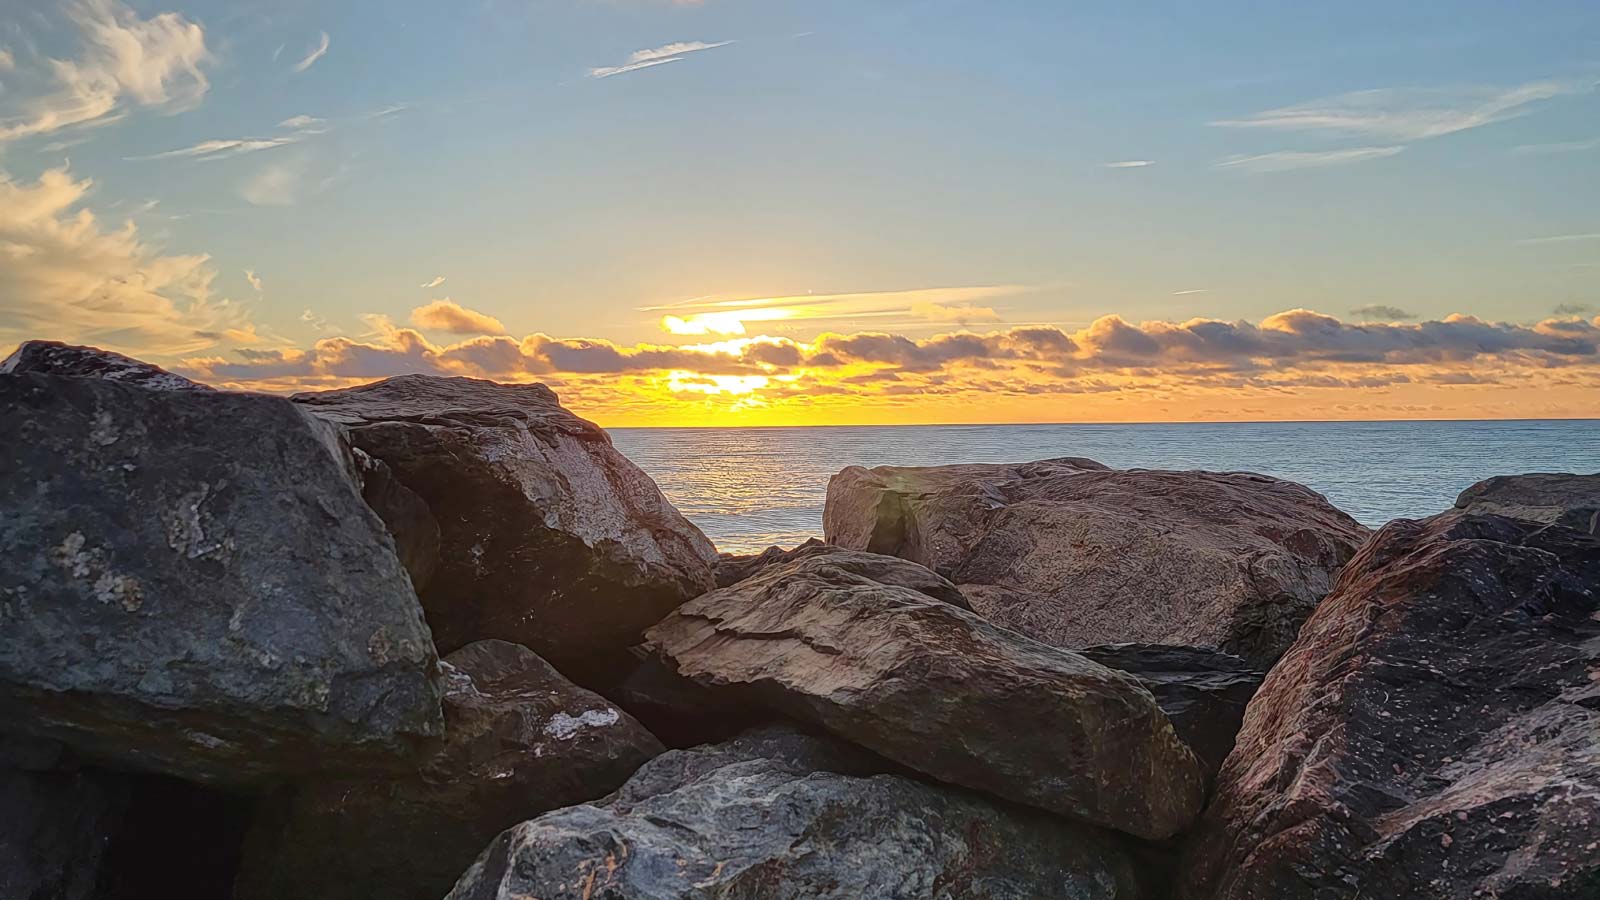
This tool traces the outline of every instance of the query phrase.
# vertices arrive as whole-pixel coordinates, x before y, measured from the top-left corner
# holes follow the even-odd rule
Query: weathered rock
[[[312,783],[291,787],[272,802],[253,829],[244,869],[234,893],[237,900],[315,897],[324,900],[377,898],[435,900],[446,892],[492,837],[502,830],[548,810],[599,798],[616,789],[645,761],[665,750],[649,732],[603,699],[570,683],[531,651],[518,645],[493,640],[472,643],[446,657],[446,744],[413,776]]]
[[[0,364],[0,374],[36,373],[69,377],[90,377],[156,390],[184,390],[211,391],[210,387],[175,374],[148,363],[98,348],[68,345],[60,342],[32,340],[23,343]]]
[[[683,605],[647,633],[650,644],[678,673],[696,682],[807,721],[936,778],[1144,837],[1167,838],[1184,828],[1200,809],[1204,780],[1199,765],[1151,696],[1132,677],[984,622],[972,613],[904,587],[877,583],[822,555],[773,566],[732,587],[717,589]]]
[[[610,668],[620,676],[594,689],[636,718],[669,747],[682,748],[726,741],[743,732],[783,718],[767,709],[702,686],[680,675],[656,654],[643,645],[618,655]]]
[[[431,580],[439,564],[440,542],[440,528],[424,500],[397,480],[386,464],[357,449],[352,449],[360,479],[362,497],[379,516],[395,541],[398,557],[410,577],[415,590],[422,591]]]
[[[510,900],[534,896],[543,900],[708,898],[939,900],[1001,900],[1125,898],[1143,897],[1133,865],[1114,837],[1034,811],[998,804],[966,792],[879,773],[853,749],[825,739],[769,733],[736,746],[670,752],[646,765],[618,794],[604,801],[549,813],[502,833],[463,876],[448,900]]]
[[[716,568],[717,587],[727,587],[753,576],[768,567],[798,560],[826,556],[833,565],[883,584],[905,587],[964,609],[972,608],[954,584],[923,566],[889,555],[856,551],[824,543],[813,538],[787,551],[775,546],[751,556],[722,555]]]
[[[88,900],[95,897],[103,856],[111,835],[119,821],[125,797],[112,786],[89,774],[78,772],[50,773],[0,769],[0,897],[24,900]]]
[[[505,385],[483,380],[407,375],[348,390],[298,395],[293,399],[316,414],[345,425],[355,446],[387,464],[401,483],[424,499],[441,531],[438,569],[420,593],[438,648],[445,653],[477,639],[495,638],[524,644],[565,671],[591,664],[595,654],[635,645],[643,630],[684,600],[712,587],[715,552],[709,541],[668,503],[652,480],[616,451],[602,429],[564,410],[544,385]]]
[[[0,409],[8,428],[0,479],[0,720],[8,731],[58,739],[88,757],[204,781],[247,782],[345,767],[402,764],[441,729],[434,651],[420,609],[383,526],[357,494],[336,430],[281,398],[203,391],[154,391],[98,379],[0,374]]]
[[[1592,534],[1600,534],[1600,474],[1582,475],[1559,473],[1530,473],[1518,475],[1497,476],[1476,483],[1461,493],[1455,504],[1456,508],[1472,513],[1499,515],[1547,524],[1556,524]]]
[[[1247,706],[1266,674],[1251,668],[1243,659],[1215,650],[1180,646],[1125,643],[1084,648],[1076,652],[1093,661],[1134,676],[1154,697],[1180,737],[1197,755],[1209,778],[1214,777],[1233,746]]]
[[[830,480],[824,517],[826,540],[843,546],[899,556],[921,564],[952,580],[984,618],[1055,646],[1070,648],[1117,642],[1165,643],[1221,649],[1265,669],[1289,646],[1304,619],[1329,589],[1336,574],[1369,532],[1317,494],[1297,484],[1253,474],[1109,469],[1090,460],[1067,458],[1015,465],[962,465],[921,468],[846,468]]]
[[[1451,513],[1421,521],[1398,520],[1383,528],[1353,561],[1250,704],[1236,748],[1223,767],[1214,799],[1186,852],[1185,898],[1261,898],[1592,898],[1600,895],[1600,542],[1574,530],[1495,517]]]

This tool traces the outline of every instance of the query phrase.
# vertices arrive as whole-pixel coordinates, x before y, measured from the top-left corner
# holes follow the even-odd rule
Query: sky
[[[571,409],[606,426],[1328,419],[1600,417],[1600,7],[1592,1],[1321,4],[800,0],[390,0],[384,4],[302,0],[0,0],[0,353],[30,337],[90,344],[132,354],[213,384],[275,392],[335,388],[411,371],[550,384]]]

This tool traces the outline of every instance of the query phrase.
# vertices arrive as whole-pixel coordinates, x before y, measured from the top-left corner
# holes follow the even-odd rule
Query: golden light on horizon
[[[790,318],[795,315],[795,310],[778,307],[773,308],[697,313],[683,317],[668,315],[662,316],[661,327],[669,333],[677,335],[746,335],[745,322],[757,322],[776,321]]]

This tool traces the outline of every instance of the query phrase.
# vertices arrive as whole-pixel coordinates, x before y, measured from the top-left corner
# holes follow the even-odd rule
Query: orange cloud
[[[410,318],[411,322],[420,328],[462,335],[497,335],[506,333],[505,326],[495,317],[463,307],[447,298],[413,309]]]

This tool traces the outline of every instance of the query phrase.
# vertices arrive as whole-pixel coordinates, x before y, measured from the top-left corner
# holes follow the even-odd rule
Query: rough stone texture
[[[1518,475],[1496,476],[1477,483],[1463,491],[1455,503],[1456,508],[1473,513],[1499,515],[1547,524],[1556,524],[1592,534],[1600,534],[1600,474],[1582,475],[1559,473],[1530,473]]]
[[[969,793],[879,773],[853,749],[824,739],[769,733],[739,745],[670,752],[646,765],[618,794],[600,803],[557,811],[514,827],[497,837],[449,895],[449,900],[617,900],[686,898],[743,898],[767,900],[1001,900],[1133,898],[1143,896],[1132,864],[1113,837],[1033,811],[1001,805]]]
[[[88,757],[205,781],[246,782],[350,766],[401,764],[441,730],[434,652],[420,608],[381,523],[358,495],[336,430],[281,398],[204,391],[157,392],[99,379],[0,374],[0,407],[9,435],[0,455],[0,655],[0,719],[8,730],[61,740]]]
[[[768,709],[702,686],[680,675],[657,655],[642,645],[619,655],[612,669],[621,676],[595,689],[635,717],[668,746],[681,748],[726,741],[742,732],[783,718]]]
[[[23,343],[0,364],[0,374],[38,373],[68,377],[90,377],[157,390],[183,390],[212,391],[210,387],[167,371],[151,364],[98,348],[68,345],[60,342],[32,340]]]
[[[51,773],[0,769],[0,897],[28,900],[92,900],[104,855],[125,801],[121,792],[102,778],[79,772]]]
[[[445,653],[477,639],[496,638],[524,644],[565,671],[592,663],[594,655],[636,644],[642,631],[684,600],[713,587],[711,543],[668,503],[652,480],[615,450],[603,430],[563,409],[544,385],[507,385],[473,379],[407,375],[348,390],[298,395],[293,399],[319,415],[345,425],[355,446],[387,464],[401,483],[423,498],[442,531],[438,568],[420,594],[439,649]]]
[[[715,590],[685,604],[648,632],[649,643],[681,676],[811,723],[936,778],[1144,837],[1165,838],[1183,829],[1200,810],[1204,780],[1199,765],[1148,692],[1131,677],[984,622],[974,614],[904,587],[884,585],[839,566],[825,554],[771,567],[732,587]]]
[[[822,556],[827,556],[831,564],[881,583],[905,587],[964,609],[972,608],[954,584],[921,565],[889,555],[856,551],[812,539],[787,551],[775,546],[770,547],[758,554],[747,556],[722,555],[716,568],[717,587],[728,587],[756,574],[769,566]]]
[[[1109,469],[1088,459],[1066,458],[1014,465],[960,465],[920,468],[846,468],[830,480],[824,517],[825,537],[832,544],[904,557],[950,578],[985,619],[1056,646],[1069,648],[1128,641],[1209,647],[1235,654],[1264,669],[1289,646],[1304,619],[1327,592],[1337,572],[1370,532],[1317,494],[1297,484],[1252,474]]]
[[[431,580],[439,565],[440,529],[425,501],[395,478],[386,464],[357,449],[351,449],[360,477],[362,497],[379,516],[395,541],[397,554],[408,574],[416,591],[422,591]]]
[[[1090,660],[1132,675],[1150,692],[1171,721],[1179,737],[1196,753],[1209,777],[1214,777],[1234,745],[1247,705],[1266,676],[1240,658],[1214,650],[1181,646],[1125,643],[1086,648],[1076,651]]]
[[[1574,530],[1495,517],[1451,513],[1421,521],[1397,520],[1384,527],[1349,565],[1336,588],[1306,624],[1295,646],[1270,673],[1247,712],[1236,750],[1223,767],[1215,798],[1187,850],[1184,898],[1260,898],[1593,898],[1600,895],[1600,542]]]
[[[527,648],[498,640],[472,643],[446,657],[446,744],[415,776],[309,784],[289,789],[262,815],[253,832],[244,869],[235,892],[236,900],[314,897],[327,900],[372,898],[435,900],[445,893],[491,838],[507,827],[549,810],[602,797],[620,786],[642,763],[665,750],[647,730],[601,698],[570,683]]]

